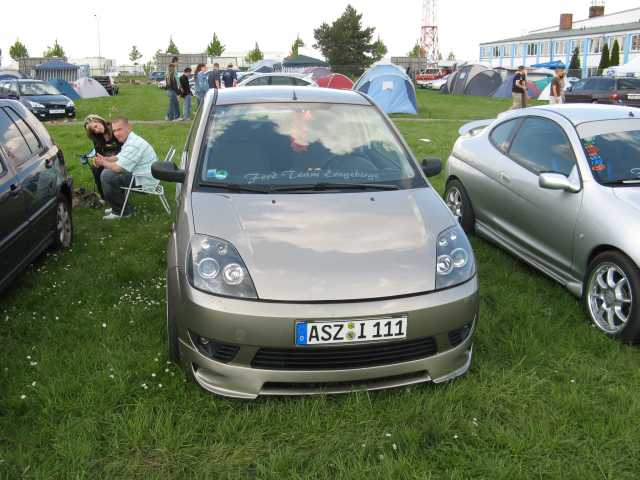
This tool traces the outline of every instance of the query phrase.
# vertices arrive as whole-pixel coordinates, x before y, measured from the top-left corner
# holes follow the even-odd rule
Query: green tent
[[[285,59],[282,63],[283,67],[314,67],[321,66],[325,67],[329,66],[329,64],[321,60],[313,58],[308,56],[302,55],[296,55],[298,56],[289,57]]]

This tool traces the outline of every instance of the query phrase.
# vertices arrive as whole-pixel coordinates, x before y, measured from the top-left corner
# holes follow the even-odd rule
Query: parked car
[[[44,126],[22,103],[12,100],[0,100],[0,291],[6,288],[19,273],[48,247],[67,248],[71,246],[73,233],[71,206],[72,181],[66,170],[62,151],[55,144]]]
[[[448,75],[452,72],[447,69],[436,68],[438,69],[428,69],[424,70],[417,74],[415,78],[416,84],[419,88],[431,88],[429,85],[434,81],[439,80]]]
[[[284,73],[254,73],[254,74],[246,78],[239,82],[238,86],[242,87],[247,86],[276,86],[280,85],[299,86],[317,86],[316,82],[312,79],[312,74]]]
[[[440,160],[424,160],[421,169],[391,121],[369,99],[357,92],[299,87],[253,87],[209,91],[195,119],[179,168],[170,162],[158,162],[151,168],[155,178],[177,182],[178,211],[167,250],[167,326],[170,359],[181,362],[190,377],[205,390],[230,397],[253,398],[259,395],[299,394],[385,388],[430,381],[439,383],[464,374],[469,368],[478,309],[478,284],[472,249],[461,227],[425,178],[441,171]]]
[[[463,127],[448,162],[445,201],[467,233],[474,232],[492,241],[546,274],[583,300],[588,315],[595,326],[610,336],[629,342],[640,341],[640,244],[637,240],[640,222],[640,112],[628,107],[577,105],[532,108],[510,112],[493,121],[477,122]]]
[[[620,78],[601,76],[595,76],[575,83],[565,90],[565,103],[596,103],[620,105],[627,105],[636,107],[640,107],[640,79],[632,78]]]
[[[160,81],[165,79],[166,73],[165,71],[154,71],[149,74],[149,80],[154,81]]]
[[[44,81],[23,79],[0,81],[0,98],[11,99],[18,100],[22,104],[41,120],[65,118],[74,118],[76,114],[76,108],[74,102],[69,98],[61,93],[52,85]]]
[[[435,80],[427,81],[426,84],[425,88],[438,91],[442,90],[446,86],[448,79],[448,75],[446,76]]]
[[[108,75],[102,76],[93,76],[92,78],[94,79],[102,85],[110,96],[118,95],[119,91],[119,86],[115,82],[112,77]]]

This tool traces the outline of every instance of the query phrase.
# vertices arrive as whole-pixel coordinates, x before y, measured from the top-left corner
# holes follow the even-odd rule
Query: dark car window
[[[508,156],[525,168],[536,174],[547,172],[559,173],[569,176],[575,164],[575,156],[571,145],[562,128],[556,123],[550,120],[538,117],[527,117],[520,127],[510,147]]]
[[[271,79],[271,85],[278,85],[283,86],[281,85],[289,86],[293,85],[293,80],[291,77],[281,76],[272,76]]]
[[[17,82],[13,81],[8,83],[8,93],[11,95],[18,96],[18,93]]]
[[[247,83],[248,86],[262,86],[269,85],[269,77],[267,76],[262,76],[252,80]]]
[[[61,95],[61,94],[54,86],[42,81],[22,81],[19,85],[21,95],[28,96],[52,95],[50,96]]]
[[[490,134],[490,139],[494,146],[503,153],[506,154],[515,129],[519,123],[520,119],[515,119],[503,123],[494,128]]]
[[[596,79],[596,86],[595,90],[604,91],[609,91],[614,89],[615,87],[615,80],[612,78],[600,78]]]
[[[618,89],[623,90],[640,90],[640,79],[632,78],[628,78],[623,79],[619,79],[618,82]]]
[[[6,96],[8,93],[8,84],[5,82],[0,82],[0,96]]]
[[[571,85],[571,91],[579,91],[584,90],[586,86],[587,80],[583,79],[581,80],[580,80]]]
[[[13,121],[8,116],[4,109],[0,109],[0,142],[8,158],[8,161],[12,162],[15,166],[18,166],[30,159],[32,155],[30,150],[24,138]]]
[[[293,82],[294,85],[299,86],[308,86],[309,84],[309,82],[303,79],[296,78],[292,78]]]
[[[29,125],[11,108],[8,107],[4,109],[6,112],[18,127],[33,154],[39,153],[42,149],[42,144]]]

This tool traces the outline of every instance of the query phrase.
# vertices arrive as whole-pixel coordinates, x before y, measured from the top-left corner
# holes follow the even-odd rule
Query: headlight
[[[475,273],[475,263],[471,246],[463,230],[458,226],[446,230],[439,235],[437,240],[436,279],[436,289],[441,289],[454,286],[469,280]]]
[[[73,101],[71,99],[66,105],[66,107],[75,107],[75,105]]]
[[[45,108],[44,105],[41,104],[36,102],[30,101],[28,102],[32,108]]]
[[[239,254],[231,244],[221,239],[196,234],[192,237],[187,254],[186,268],[189,281],[194,288],[210,293],[224,296],[257,299],[257,294],[254,285],[247,269]]]

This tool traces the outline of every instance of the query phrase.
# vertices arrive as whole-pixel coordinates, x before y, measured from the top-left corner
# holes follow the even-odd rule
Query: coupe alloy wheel
[[[627,325],[632,313],[633,298],[631,286],[628,277],[620,267],[612,263],[603,263],[594,270],[588,283],[588,306],[590,315],[597,327],[609,334],[616,334],[622,331]]]

